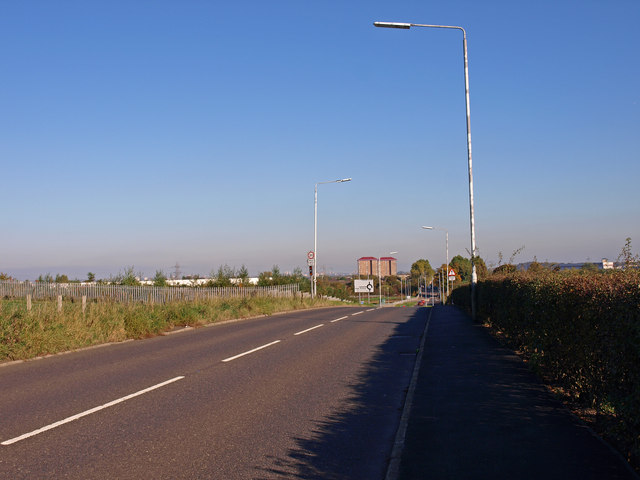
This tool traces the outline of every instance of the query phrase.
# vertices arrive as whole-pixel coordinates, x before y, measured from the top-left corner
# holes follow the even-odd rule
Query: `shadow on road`
[[[369,364],[358,376],[357,380],[351,387],[351,394],[330,417],[317,420],[315,428],[309,438],[295,438],[296,448],[292,449],[284,459],[274,459],[276,467],[262,473],[264,478],[295,478],[324,480],[339,479],[380,479],[384,478],[391,449],[399,421],[427,317],[428,308],[416,309],[407,321],[397,323],[392,336],[378,347]]]

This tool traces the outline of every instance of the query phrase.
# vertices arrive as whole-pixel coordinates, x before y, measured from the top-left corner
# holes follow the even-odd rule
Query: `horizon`
[[[151,267],[144,269],[139,268],[134,265],[128,265],[115,270],[107,268],[96,268],[92,269],[72,268],[65,269],[61,268],[41,269],[37,268],[29,269],[18,269],[17,273],[1,271],[0,272],[6,274],[19,281],[34,281],[40,276],[51,275],[54,279],[56,275],[66,275],[70,281],[84,281],[90,271],[98,280],[108,280],[121,274],[127,269],[133,267],[136,277],[140,279],[151,279],[155,276],[156,272],[161,270],[168,278],[174,278],[172,269],[155,269]],[[598,260],[587,259],[580,262],[568,262],[533,259],[513,262],[517,266],[526,265],[536,261],[541,264],[562,265],[579,265],[587,263],[598,265],[604,260],[616,262],[618,257],[612,258],[604,257]],[[250,278],[257,278],[261,273],[270,272],[273,266],[278,266],[282,274],[291,275],[296,268],[300,268],[304,276],[308,278],[308,272],[302,264],[291,268],[283,268],[279,265],[273,264],[269,268],[254,270],[247,266]],[[179,278],[198,276],[202,278],[213,278],[219,267],[223,267],[226,265],[219,265],[208,270],[182,271],[184,266],[180,265],[181,273]],[[319,271],[318,275],[337,276],[344,276],[357,275],[357,267],[351,271],[341,270]],[[398,265],[398,274],[404,274],[409,273],[413,263],[424,258],[416,258],[411,263]],[[445,263],[435,265],[431,260],[426,259],[435,270]],[[236,273],[242,264],[237,266],[227,265]],[[487,263],[487,267],[491,270],[499,265]],[[502,264],[509,263],[504,260]]]

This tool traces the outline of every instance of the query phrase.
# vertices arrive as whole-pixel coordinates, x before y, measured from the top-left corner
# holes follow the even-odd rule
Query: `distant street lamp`
[[[314,251],[313,278],[311,296],[313,299],[317,294],[317,267],[318,263],[317,248],[317,199],[318,185],[324,184],[335,183],[339,183],[348,182],[352,180],[351,178],[345,178],[336,180],[323,182],[319,182],[315,184],[314,195]]]
[[[449,297],[449,281],[448,277],[449,267],[448,241],[448,230],[436,227],[430,226],[422,226],[423,229],[432,230],[438,230],[446,232],[446,265],[447,285],[446,296]]]
[[[477,276],[475,259],[476,255],[475,225],[474,214],[473,189],[472,160],[471,134],[470,123],[469,79],[468,72],[468,62],[466,32],[463,27],[455,26],[403,23],[381,22],[374,22],[374,26],[379,27],[388,28],[409,29],[413,27],[456,29],[462,31],[463,35],[463,45],[464,67],[466,115],[467,135],[468,166],[469,188],[470,222],[471,250],[472,275],[471,276],[471,302],[472,316],[475,320],[476,314],[476,295]]]
[[[379,287],[379,309],[382,305],[382,298],[381,277],[381,258],[383,257],[378,257],[378,267]],[[389,252],[389,255],[397,254],[399,252],[395,251],[391,251],[393,252]]]

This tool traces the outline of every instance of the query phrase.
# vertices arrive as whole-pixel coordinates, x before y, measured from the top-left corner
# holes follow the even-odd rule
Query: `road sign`
[[[310,267],[311,266],[315,265],[315,259],[311,258],[308,258],[307,263]]]
[[[354,280],[354,289],[355,293],[372,293],[374,290],[374,284],[373,280],[356,280],[358,279]]]
[[[456,273],[454,269],[452,268],[451,268],[448,273],[448,279],[451,281],[455,281],[456,277]]]
[[[307,255],[307,257],[309,260],[313,260],[315,256],[314,252],[313,251],[309,251]]]

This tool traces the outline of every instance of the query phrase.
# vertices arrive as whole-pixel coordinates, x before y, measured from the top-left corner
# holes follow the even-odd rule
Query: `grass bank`
[[[55,301],[34,301],[31,311],[27,311],[25,299],[0,300],[0,362],[37,357],[104,343],[149,337],[183,326],[195,327],[226,320],[247,318],[255,316],[332,305],[336,303],[320,299],[296,298],[274,298],[266,297],[221,299],[192,302],[176,302],[164,305],[124,304],[109,302],[89,302],[84,312],[79,302],[65,301],[60,312]]]

